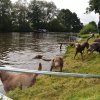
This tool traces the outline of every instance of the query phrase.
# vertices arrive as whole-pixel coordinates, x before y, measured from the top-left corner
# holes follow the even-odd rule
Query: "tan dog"
[[[54,57],[51,61],[51,67],[50,71],[54,70],[52,69],[55,68],[60,68],[60,70],[58,71],[62,72],[63,64],[63,59],[61,57],[58,56]]]
[[[7,92],[18,87],[18,88],[23,89],[28,87],[32,87],[30,86],[34,85],[35,81],[36,83],[36,76],[37,78],[38,74],[33,74],[23,73],[21,74],[11,73],[4,71],[0,71],[0,77],[4,87],[5,92]],[[40,64],[39,62],[39,66],[38,70],[41,70],[42,68],[41,62]]]

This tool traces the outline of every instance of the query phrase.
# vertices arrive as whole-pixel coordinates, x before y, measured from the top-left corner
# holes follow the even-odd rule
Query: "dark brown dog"
[[[30,86],[34,85],[35,81],[36,83],[36,76],[37,78],[38,74],[29,74],[25,73],[19,74],[11,73],[4,71],[0,71],[0,77],[4,87],[5,92],[7,92],[18,87],[18,88],[23,89],[28,87],[32,87]],[[40,64],[39,62],[39,66],[38,70],[41,70],[42,68],[41,62]]]
[[[55,68],[60,68],[60,72],[62,72],[63,64],[63,59],[61,57],[57,56],[55,57],[51,60],[51,67],[50,71],[54,70],[52,69]]]
[[[37,55],[33,58],[36,59],[42,59],[43,55]]]
[[[100,54],[100,43],[98,42],[93,42],[90,46],[88,50],[91,54],[92,53],[95,51],[99,52]]]
[[[93,38],[93,35],[89,36],[91,37],[88,37],[86,41],[81,44],[78,43],[76,44],[75,45],[76,50],[74,58],[74,60],[76,56],[79,52],[81,55],[82,61],[83,59],[83,52],[86,47],[87,51],[89,47],[89,42],[88,44],[89,39]]]
[[[86,47],[88,50],[89,46],[89,43],[87,42],[85,42],[81,44],[77,43],[79,44],[75,44],[76,52],[75,53],[74,60],[76,56],[79,52],[81,55],[82,60],[83,58],[83,52]]]

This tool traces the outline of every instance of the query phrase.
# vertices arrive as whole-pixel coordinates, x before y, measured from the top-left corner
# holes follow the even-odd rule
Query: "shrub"
[[[80,34],[89,34],[87,33],[93,32],[94,33],[98,31],[97,28],[97,24],[96,26],[95,22],[90,22],[90,23],[86,25],[80,30]]]

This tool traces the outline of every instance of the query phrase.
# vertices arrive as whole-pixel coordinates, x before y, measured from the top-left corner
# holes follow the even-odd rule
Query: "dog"
[[[37,55],[33,58],[36,59],[42,59],[43,55]]]
[[[58,71],[62,72],[63,64],[63,58],[58,56],[55,56],[51,61],[51,67],[50,71],[51,71],[55,68],[60,68],[60,70]]]
[[[98,42],[93,42],[88,49],[88,52],[93,53],[95,51],[100,53],[100,43]]]
[[[81,44],[78,43],[76,44],[75,45],[76,50],[74,58],[74,60],[76,56],[79,52],[81,55],[82,60],[83,58],[83,52],[86,47],[88,50],[89,46],[89,43],[87,42],[85,42]]]
[[[37,76],[39,75],[37,74],[31,74],[25,73],[19,74],[15,73],[11,73],[4,71],[0,71],[0,77],[4,87],[5,92],[10,92],[8,91],[13,90],[18,87],[18,88],[22,89],[30,87],[35,84]],[[40,62],[39,65],[38,70],[41,70],[42,68],[42,66]]]
[[[76,56],[79,52],[81,54],[81,58],[83,61],[83,53],[86,47],[87,51],[89,47],[89,42],[88,44],[89,39],[93,38],[94,35],[90,35],[92,36],[88,37],[86,41],[81,44],[77,43],[75,45],[76,50],[74,58],[74,60]]]

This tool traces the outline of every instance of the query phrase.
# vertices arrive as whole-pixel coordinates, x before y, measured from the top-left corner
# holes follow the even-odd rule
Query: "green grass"
[[[84,39],[85,37],[85,39],[91,35],[89,34],[78,34],[78,36]],[[99,33],[95,33],[95,35],[94,33],[95,37],[99,37]]]
[[[17,89],[13,91],[10,91],[7,95],[15,100],[100,100],[100,79],[92,78],[85,78],[67,77],[47,76],[46,75],[44,76],[45,75],[38,77],[36,83],[33,87],[27,89],[21,90]],[[74,47],[69,47],[67,51],[64,55],[64,67],[63,72],[69,72],[82,73],[95,74],[100,75],[100,54],[99,54],[95,52],[93,54],[89,55],[88,56],[85,50],[84,54],[84,58],[83,62],[80,58],[80,55],[77,56],[76,59],[73,59],[74,55],[75,52]],[[91,42],[94,40],[92,39],[90,42]],[[83,41],[85,40],[84,38]]]

